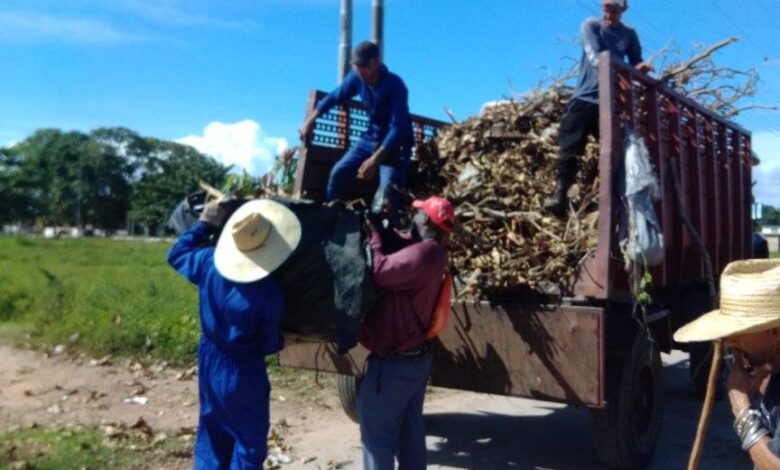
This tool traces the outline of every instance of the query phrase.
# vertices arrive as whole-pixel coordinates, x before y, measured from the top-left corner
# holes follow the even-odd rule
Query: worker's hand
[[[641,62],[634,67],[641,72],[648,73],[655,70],[650,62]]]
[[[751,404],[753,398],[759,389],[764,380],[770,375],[771,368],[766,364],[758,368],[750,369],[748,364],[741,352],[733,350],[734,364],[727,380],[728,395],[732,410],[735,416]]]
[[[376,176],[378,164],[377,160],[372,157],[364,161],[361,165],[359,169],[357,174],[357,178],[367,180],[372,179]]]
[[[199,220],[212,228],[218,228],[224,223],[227,215],[227,210],[221,203],[226,199],[212,200],[205,205],[201,214]]]
[[[307,142],[307,141],[311,134],[313,129],[316,117],[316,114],[312,113],[306,118],[302,124],[299,129],[299,137],[302,142]]]

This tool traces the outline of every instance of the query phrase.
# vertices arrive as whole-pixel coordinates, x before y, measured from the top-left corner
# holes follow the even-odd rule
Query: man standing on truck
[[[560,217],[567,213],[568,203],[567,191],[575,179],[577,169],[577,157],[583,153],[589,135],[597,137],[599,122],[598,91],[598,66],[599,54],[604,51],[608,51],[622,60],[627,58],[629,63],[644,72],[652,70],[652,65],[642,61],[641,46],[635,30],[622,23],[620,19],[628,7],[627,0],[601,0],[601,19],[592,16],[581,24],[581,38],[583,51],[579,66],[579,75],[576,87],[562,117],[559,129],[559,155],[556,173],[556,185],[552,196],[544,201],[544,210]]]
[[[358,94],[369,116],[368,127],[360,139],[331,169],[326,190],[326,201],[341,199],[346,188],[355,178],[370,180],[379,172],[380,189],[384,190],[392,214],[398,210],[398,194],[392,187],[405,188],[407,172],[413,141],[413,132],[409,112],[407,88],[401,78],[388,70],[381,60],[378,46],[370,41],[363,41],[357,45],[352,54],[353,71],[347,74],[341,85],[321,100],[299,128],[300,138],[305,141],[311,133],[317,117],[327,112],[334,106],[345,103]]]
[[[441,285],[447,266],[447,253],[443,243],[456,222],[453,206],[444,198],[433,196],[424,201],[413,201],[413,207],[417,209],[409,233],[401,233],[394,230],[382,237],[373,224],[368,223],[369,243],[372,253],[372,279],[383,291],[377,306],[364,320],[359,336],[359,342],[370,351],[367,370],[358,393],[357,408],[363,446],[364,470],[393,470],[396,457],[402,470],[422,470],[426,468],[426,451],[423,412],[424,395],[432,361],[428,339],[431,332],[433,312],[441,292],[450,292]]]
[[[757,470],[780,469],[780,260],[763,259],[731,262],[725,269],[720,279],[720,309],[708,313],[679,329],[674,336],[676,342],[689,342],[722,340],[725,347],[731,350],[734,362],[727,380],[727,391],[731,409],[735,417],[734,430]]]

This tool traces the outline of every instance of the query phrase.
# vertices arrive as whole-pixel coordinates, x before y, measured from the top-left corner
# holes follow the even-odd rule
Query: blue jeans
[[[359,390],[357,406],[363,447],[363,470],[393,470],[396,456],[400,470],[424,470],[426,466],[426,450],[423,411],[424,394],[432,362],[432,355],[427,353],[414,360],[392,360],[371,356],[368,361],[368,368]]]
[[[355,180],[360,165],[373,154],[379,146],[379,141],[369,137],[363,137],[338,160],[331,170],[326,190],[326,200],[330,201],[342,198],[345,188]],[[390,184],[403,189],[406,184],[407,174],[411,152],[411,145],[405,145],[398,150],[387,155],[378,170],[380,183],[381,186]],[[387,196],[390,207],[390,213],[398,212],[399,199],[397,191],[389,189]]]

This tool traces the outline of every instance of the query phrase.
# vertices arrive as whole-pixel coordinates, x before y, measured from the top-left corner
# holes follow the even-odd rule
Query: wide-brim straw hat
[[[267,199],[255,199],[245,203],[234,212],[226,223],[217,243],[214,256],[216,269],[224,277],[234,282],[245,283],[257,281],[267,276],[282,264],[295,249],[301,238],[301,224],[295,214],[287,207],[275,201]]]
[[[780,326],[780,260],[758,259],[731,262],[724,270],[720,280],[720,308],[704,315],[678,329],[674,335],[675,341],[682,342],[709,341],[739,334],[753,333]]]

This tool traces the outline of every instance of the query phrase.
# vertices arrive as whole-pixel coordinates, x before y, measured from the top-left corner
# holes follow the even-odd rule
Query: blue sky
[[[147,135],[190,143],[229,163],[239,163],[256,174],[264,170],[274,152],[297,141],[296,130],[302,118],[309,89],[331,89],[336,83],[339,0],[13,0],[0,0],[0,130],[0,146],[21,140],[40,127],[86,130],[101,126],[125,126]],[[539,80],[567,68],[580,55],[576,32],[582,19],[598,12],[598,0],[385,0],[385,62],[406,80],[413,112],[446,121],[445,105],[460,119],[478,112],[482,103],[532,88]],[[738,68],[756,67],[763,80],[756,103],[780,105],[780,11],[775,0],[632,0],[623,20],[638,30],[646,56],[671,42],[687,55],[695,44],[711,44],[736,34],[741,40],[716,55],[718,62]],[[754,146],[764,162],[756,173],[758,200],[780,207],[780,111],[751,111],[737,121],[754,133]],[[370,0],[354,0],[353,42],[369,37]]]

